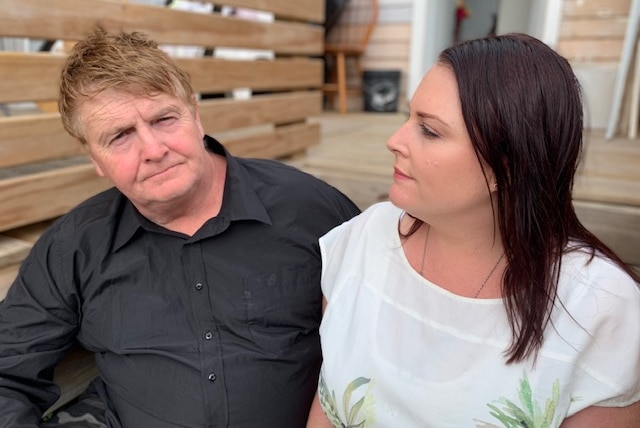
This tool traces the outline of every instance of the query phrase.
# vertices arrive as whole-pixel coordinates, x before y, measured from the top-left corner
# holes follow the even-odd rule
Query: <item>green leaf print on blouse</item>
[[[346,417],[346,422],[343,422],[339,413],[334,391],[329,392],[325,382],[321,374],[319,382],[319,397],[323,408],[328,418],[333,426],[339,428],[366,428],[369,421],[369,427],[375,420],[372,404],[373,400],[368,387],[363,391],[361,387],[370,383],[370,379],[363,377],[358,377],[348,384],[343,394],[342,407],[343,413]],[[360,388],[361,397],[354,404],[350,406],[353,393]]]
[[[493,402],[496,404],[486,404],[491,410],[490,414],[501,422],[505,428],[550,428],[554,426],[553,423],[560,394],[560,383],[558,379],[553,383],[552,387],[551,398],[547,398],[544,409],[541,409],[537,401],[533,399],[532,388],[525,372],[520,381],[519,399],[520,406],[510,400],[503,397]],[[476,427],[496,427],[486,422]]]

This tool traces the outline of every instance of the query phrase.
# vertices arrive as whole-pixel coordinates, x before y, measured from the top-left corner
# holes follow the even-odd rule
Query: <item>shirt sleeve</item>
[[[4,301],[0,302],[0,410],[0,427],[18,428],[39,426],[41,415],[59,398],[59,388],[53,381],[54,366],[58,363],[72,343],[78,321],[77,313],[62,296],[58,286],[64,266],[50,238],[44,238],[37,243],[23,263],[16,279],[10,288]]]
[[[585,338],[576,348],[582,350],[576,369],[576,384],[573,389],[572,405],[569,414],[574,414],[586,407],[593,405],[607,407],[625,407],[640,400],[640,288],[628,275],[616,266],[604,260],[595,258],[585,279],[583,296],[575,301],[569,303],[569,310],[583,331],[572,336]]]
[[[343,236],[349,226],[344,224],[333,229],[319,239],[322,262],[321,286],[323,295],[327,300],[330,300],[334,287],[336,281],[337,271],[340,265],[341,255],[344,254]]]

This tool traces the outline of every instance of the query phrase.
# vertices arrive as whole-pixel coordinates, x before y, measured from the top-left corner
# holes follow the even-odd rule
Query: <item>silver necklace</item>
[[[491,270],[482,283],[474,296],[474,299],[478,297],[493,274],[504,257],[504,252],[503,252]],[[430,225],[428,225],[424,244],[420,270],[419,271],[419,275],[423,276],[424,265],[426,256],[426,252],[430,229]]]
[[[490,278],[495,271],[502,260],[504,256],[504,252],[503,252],[496,263],[493,267],[489,273],[474,296],[474,298],[477,298],[480,294],[483,289]]]
[[[427,230],[424,244],[422,257],[421,266],[419,272],[420,275],[423,276],[423,272],[426,254],[427,243],[428,241],[430,229],[430,225],[427,225]]]

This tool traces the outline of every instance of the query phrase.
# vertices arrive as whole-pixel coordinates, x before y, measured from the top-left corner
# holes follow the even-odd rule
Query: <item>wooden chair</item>
[[[348,0],[337,21],[325,35],[325,44],[324,53],[327,77],[326,82],[323,86],[323,90],[327,97],[328,104],[333,107],[335,94],[337,93],[339,102],[339,111],[342,115],[347,112],[347,95],[361,95],[363,71],[360,60],[366,49],[378,17],[379,7],[378,0]],[[347,59],[352,59],[355,65],[358,81],[355,85],[348,82]]]

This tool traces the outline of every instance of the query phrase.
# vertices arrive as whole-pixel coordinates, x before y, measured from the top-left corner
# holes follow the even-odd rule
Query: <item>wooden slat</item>
[[[574,197],[579,200],[598,202],[627,205],[638,205],[640,202],[640,182],[636,180],[625,180],[613,177],[600,177],[587,175],[585,176],[579,176],[576,180],[574,188]]]
[[[574,38],[613,38],[624,39],[625,35],[628,17],[616,17],[608,19],[604,23],[602,19],[589,17],[581,19],[564,19],[559,29],[559,39]]]
[[[0,5],[0,35],[48,39],[81,40],[98,25],[108,30],[143,31],[160,44],[196,45],[210,47],[220,46],[244,48],[269,49],[282,54],[322,54],[324,28],[303,23],[278,21],[271,23],[266,23],[222,16],[215,14],[203,14],[135,3],[103,0],[1,0]]]
[[[202,92],[222,92],[241,87],[247,87],[257,90],[276,90],[316,88],[321,86],[323,79],[323,65],[320,59],[280,59],[272,61],[240,61],[216,59],[208,57],[199,59],[176,59],[177,64],[191,75],[195,90]],[[50,100],[58,99],[58,79],[64,60],[64,56],[39,53],[32,54],[0,52],[0,102]]]
[[[33,53],[29,54],[5,52],[0,52],[0,102],[50,100],[58,99],[58,82],[64,59],[64,55],[59,55],[44,53]]]
[[[378,23],[374,28],[371,37],[370,42],[394,42],[403,41],[409,45],[411,38],[411,26],[409,23],[393,24],[388,24]]]
[[[236,61],[208,58],[202,59],[176,59],[177,64],[191,75],[194,87],[199,92],[213,92],[224,91],[236,88],[247,87],[256,90],[287,90],[313,88],[319,88],[323,81],[323,62],[319,59],[282,59],[271,61]]]
[[[615,15],[628,15],[630,8],[630,0],[563,0],[563,16],[590,16],[609,17]]]
[[[230,153],[236,156],[243,156],[263,158],[277,158],[290,155],[297,152],[300,152],[311,146],[319,143],[320,139],[320,126],[317,124],[294,124],[278,127],[274,132],[261,134],[235,139],[224,140],[223,143]]]
[[[558,41],[557,50],[562,56],[566,57],[569,61],[592,62],[614,62],[619,61],[623,43],[623,39],[602,39],[594,38],[592,39],[563,39]]]
[[[82,201],[109,187],[109,182],[97,176],[91,163],[87,160],[81,159],[78,163],[70,166],[53,168],[14,177],[5,177],[0,180],[0,232],[26,225],[60,216]]]
[[[324,22],[324,0],[230,0],[225,0],[224,4],[230,6],[244,7],[248,8],[273,12],[278,17],[296,19],[318,23]]]
[[[0,167],[6,167],[77,155],[83,153],[80,143],[71,138],[63,128],[58,113],[32,115],[0,118]]]
[[[307,117],[322,113],[322,93],[318,91],[311,92],[298,92],[255,96],[247,100],[235,100],[231,99],[219,100],[205,100],[200,103],[200,115],[205,131],[209,133],[222,131],[271,123],[286,123],[303,120]]]
[[[364,56],[361,60],[362,67],[366,70],[397,70],[402,71],[404,76],[406,76],[408,68],[408,64],[405,59],[398,57],[383,58],[379,56],[374,57]],[[404,86],[401,83],[400,88],[403,95],[407,91],[403,90]]]
[[[0,268],[4,268],[12,265],[19,264],[26,256],[31,248],[32,244],[26,241],[6,236],[0,235]]]
[[[369,45],[367,52],[376,52],[374,57],[376,60],[380,59],[384,60],[389,59],[395,59],[406,62],[406,59],[409,58],[410,51],[409,44],[405,41],[400,41],[396,42],[390,41],[380,41],[372,40]],[[370,55],[365,54],[365,57],[370,57]]]

